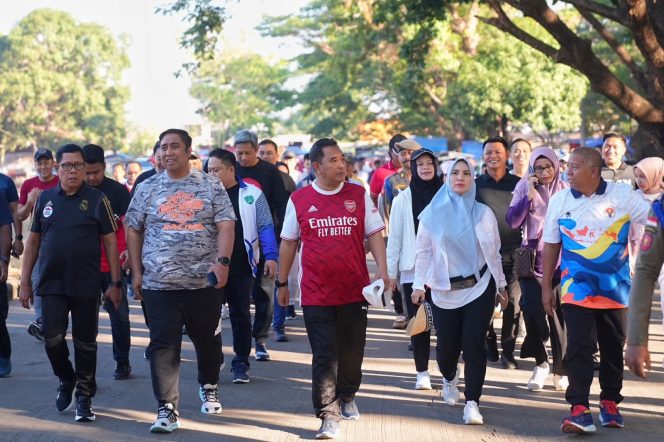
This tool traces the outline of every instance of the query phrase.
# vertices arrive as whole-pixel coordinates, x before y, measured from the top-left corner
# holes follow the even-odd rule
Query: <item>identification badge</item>
[[[43,215],[45,218],[49,218],[53,213],[53,207],[49,205],[47,205],[43,210]]]

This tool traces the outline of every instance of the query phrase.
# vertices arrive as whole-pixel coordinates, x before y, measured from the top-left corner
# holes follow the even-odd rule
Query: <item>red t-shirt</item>
[[[387,163],[379,168],[373,173],[370,184],[370,190],[371,194],[378,195],[383,191],[384,183],[386,178],[397,172],[392,161],[388,161]]]
[[[53,179],[47,182],[44,182],[39,179],[39,177],[35,177],[25,180],[20,189],[18,204],[23,206],[27,204],[28,195],[33,189],[37,188],[43,190],[54,188],[58,184],[59,180],[57,174]]]
[[[321,190],[314,181],[312,185],[298,190],[292,194],[287,206],[281,237],[285,240],[302,240],[300,278],[302,305],[332,306],[364,301],[362,290],[370,281],[366,261],[364,238],[384,229],[384,224],[365,189],[352,183],[342,183],[338,189],[331,191]]]

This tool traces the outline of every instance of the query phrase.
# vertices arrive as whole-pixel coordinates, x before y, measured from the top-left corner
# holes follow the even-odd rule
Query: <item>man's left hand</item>
[[[8,262],[0,261],[0,283],[4,283],[7,281],[8,275],[8,269],[9,265]]]
[[[230,267],[217,263],[208,268],[208,272],[213,272],[217,279],[217,284],[214,288],[220,289],[226,286],[228,278],[229,268]]]
[[[116,311],[120,306],[122,298],[122,293],[121,288],[113,286],[109,286],[104,294],[105,298],[111,301]]]
[[[24,245],[22,240],[15,239],[12,245],[12,250],[17,257],[21,256],[23,253],[24,249]]]
[[[265,262],[264,269],[264,276],[270,279],[274,279],[276,277],[277,273],[277,262],[273,260],[268,260]]]

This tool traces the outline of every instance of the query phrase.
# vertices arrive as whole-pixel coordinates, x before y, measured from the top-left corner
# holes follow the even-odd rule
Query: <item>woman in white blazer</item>
[[[454,162],[447,181],[420,216],[420,225],[416,239],[415,273],[412,297],[413,302],[418,303],[425,299],[425,287],[430,287],[431,293],[433,319],[437,334],[436,357],[443,379],[442,399],[446,404],[453,405],[459,400],[457,363],[462,350],[464,361],[465,396],[466,402],[463,417],[465,424],[483,424],[483,418],[479,411],[479,403],[486,372],[485,334],[497,301],[504,309],[507,304],[506,284],[499,251],[501,246],[497,223],[492,211],[486,206],[475,200],[475,184],[471,167],[465,159],[459,159]]]
[[[405,305],[409,319],[414,316],[418,308],[412,301],[411,297],[415,271],[415,243],[420,214],[430,202],[443,183],[437,174],[438,163],[434,153],[427,149],[421,149],[412,153],[411,160],[412,177],[409,186],[397,195],[393,201],[390,219],[390,229],[387,250],[388,273],[390,280],[390,288],[393,292],[400,282],[405,296]],[[423,332],[410,337],[417,374],[415,389],[428,390],[432,389],[428,369],[430,350],[430,332]],[[427,291],[427,300],[431,301]],[[396,281],[399,274],[401,281]]]

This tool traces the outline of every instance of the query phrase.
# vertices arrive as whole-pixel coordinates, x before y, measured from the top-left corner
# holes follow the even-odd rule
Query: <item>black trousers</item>
[[[411,342],[413,350],[413,355],[417,373],[428,370],[430,355],[431,331],[417,334],[411,337]],[[408,317],[413,317],[416,313],[419,306],[412,303],[411,294],[412,296],[412,283],[403,283],[403,288]],[[426,289],[426,300],[431,304],[430,290]]]
[[[254,282],[254,278],[251,274],[247,276],[229,278],[228,282],[223,290],[225,299],[228,303],[233,339],[233,348],[235,356],[232,362],[233,367],[243,365],[248,368],[250,364],[249,359],[252,343],[252,327],[250,309],[251,293]]]
[[[336,306],[302,306],[305,325],[312,352],[312,398],[316,416],[322,419],[340,420],[340,407],[339,400],[346,402],[352,401],[361,384],[362,374],[361,368],[363,360],[366,338],[367,316],[367,306],[366,301]]]
[[[513,264],[514,260],[514,252],[501,253],[503,271],[506,278],[507,286],[507,290],[509,301],[507,306],[503,312],[501,332],[501,346],[503,354],[510,357],[513,356],[517,338],[520,318],[521,313],[520,306],[521,291],[519,283],[519,279]],[[492,319],[487,330],[487,341],[491,341],[496,342],[497,338],[493,325],[493,319]]]
[[[566,392],[566,399],[571,406],[580,405],[589,406],[589,394],[594,375],[593,356],[598,343],[601,358],[600,359],[599,379],[601,389],[600,400],[610,400],[620,404],[623,398],[621,394],[624,364],[623,353],[627,315],[628,309],[592,309],[570,304],[563,304],[562,308],[567,331],[567,349],[565,359],[568,374],[569,386]]]
[[[257,343],[265,344],[269,335],[270,326],[273,318],[275,279],[268,278],[263,274],[265,261],[262,257],[259,263],[252,293],[255,309],[255,313],[252,334]]]
[[[431,303],[432,313],[437,335],[436,356],[439,368],[444,378],[450,381],[455,378],[459,356],[463,350],[465,389],[464,393],[466,401],[474,401],[479,404],[486,373],[487,358],[484,344],[487,325],[490,321],[494,310],[496,294],[496,285],[492,278],[487,288],[481,296],[473,301],[459,308],[453,309],[442,309]]]
[[[520,278],[521,296],[520,303],[526,329],[526,338],[521,346],[520,357],[525,358],[534,357],[537,365],[539,365],[549,360],[545,345],[546,341],[550,339],[552,351],[552,373],[563,376],[567,374],[563,360],[563,344],[556,328],[553,318],[547,315],[543,306],[541,285],[536,278]],[[560,323],[564,328],[564,323],[560,303],[555,311]],[[560,281],[553,281],[555,287]]]
[[[76,382],[76,396],[95,397],[96,391],[97,342],[99,307],[99,297],[81,297],[49,294],[42,296],[42,330],[46,354],[51,364],[54,374],[63,382]],[[68,327],[69,313],[72,319],[72,336],[74,347],[75,370],[69,359],[69,350],[65,339]]]
[[[8,310],[9,306],[8,299],[8,292],[6,283],[0,283],[0,357],[10,358],[11,354],[11,344],[6,322],[8,315]]]
[[[196,350],[198,369],[198,384],[217,384],[219,379],[219,369],[221,362],[221,348],[215,334],[220,318],[222,291],[211,287],[192,290],[143,290],[143,296],[150,321],[150,366],[154,395],[160,405],[171,403],[177,409],[179,398],[179,374],[182,338],[183,323]]]

